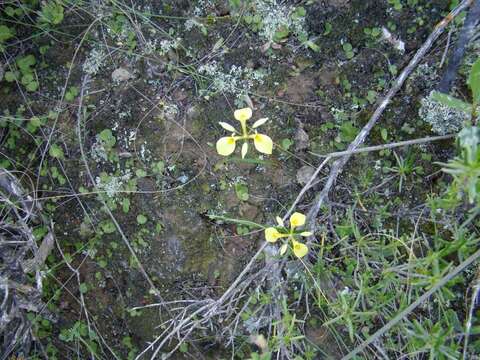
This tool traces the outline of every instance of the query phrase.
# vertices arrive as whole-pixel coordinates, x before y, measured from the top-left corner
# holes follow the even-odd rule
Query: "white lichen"
[[[262,19],[261,21],[259,33],[260,37],[268,41],[273,41],[276,33],[279,29],[283,28],[287,29],[292,33],[298,37],[307,37],[307,33],[305,29],[305,19],[302,17],[293,17],[292,14],[295,10],[295,6],[286,4],[280,4],[275,0],[256,0],[253,5],[254,10],[250,15],[258,15]]]
[[[425,121],[431,125],[432,131],[438,134],[443,135],[457,132],[462,128],[464,123],[470,119],[470,115],[465,112],[445,105],[433,99],[431,93],[429,96],[424,98],[421,103],[421,107],[419,111],[419,116]]]
[[[167,54],[172,50],[174,50],[178,48],[180,44],[181,39],[179,38],[175,38],[177,39],[168,39],[170,40],[165,39],[160,41],[158,52],[162,55],[166,55]]]
[[[106,54],[100,49],[93,48],[90,52],[87,58],[84,62],[82,67],[84,72],[92,76],[96,75],[99,71],[103,64]]]
[[[104,145],[104,144],[100,138],[97,134],[96,139],[96,140],[91,147],[90,153],[93,160],[98,163],[104,162],[108,161],[108,155],[107,150]]]
[[[198,73],[208,78],[210,82],[207,88],[201,90],[201,94],[204,96],[211,94],[221,93],[242,96],[250,91],[255,86],[263,84],[266,72],[262,70],[254,70],[250,68],[244,68],[233,64],[228,72],[224,71],[214,60],[208,64],[202,65],[197,69]]]
[[[193,15],[197,17],[208,15],[209,10],[215,7],[214,1],[210,0],[198,0],[196,5],[193,9]]]
[[[128,182],[132,177],[130,170],[126,169],[124,174],[119,176],[103,174],[97,176],[95,180],[96,184],[95,185],[97,190],[105,193],[107,197],[113,198],[121,191],[125,188]]]

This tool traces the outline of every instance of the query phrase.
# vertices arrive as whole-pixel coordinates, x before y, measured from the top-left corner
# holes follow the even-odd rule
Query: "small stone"
[[[133,78],[134,77],[132,73],[130,73],[127,69],[123,68],[118,68],[112,72],[112,80],[117,83],[129,80]]]
[[[304,185],[308,182],[315,172],[315,170],[313,167],[306,165],[305,165],[298,170],[296,177],[298,183],[302,185]]]
[[[240,215],[244,218],[251,221],[255,220],[258,215],[258,211],[259,212],[257,207],[247,203],[242,203],[239,210],[240,210]]]
[[[199,109],[197,106],[193,105],[187,109],[186,113],[188,120],[192,120],[198,117],[200,113]]]
[[[335,8],[340,8],[349,6],[350,0],[329,0],[329,5],[334,7]]]
[[[309,137],[305,130],[301,127],[298,127],[294,137],[295,145],[295,150],[297,151],[301,151],[306,150],[309,146]]]

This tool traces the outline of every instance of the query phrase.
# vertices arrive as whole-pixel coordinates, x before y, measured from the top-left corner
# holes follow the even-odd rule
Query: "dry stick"
[[[392,143],[373,146],[356,149],[352,151],[345,151],[335,152],[324,155],[317,154],[311,153],[316,156],[321,157],[331,158],[362,153],[382,150],[405,146],[421,144],[431,142],[437,141],[454,138],[457,134],[449,134],[445,135],[428,137],[403,141]]]
[[[389,330],[420,305],[433,294],[455,277],[466,269],[467,267],[480,258],[480,249],[460,264],[435,284],[431,289],[426,292],[410,305],[402,311],[380,329],[371,336],[343,358],[343,360],[347,360],[352,358],[360,352],[364,350],[368,345],[375,341]]]
[[[408,77],[428,51],[436,40],[455,17],[469,6],[473,0],[463,0],[457,7],[444,18],[441,22],[437,24],[432,32],[420,49],[416,53],[412,59],[399,76],[380,104],[375,111],[370,119],[347,149],[347,152],[349,153],[355,150],[363,143],[373,127],[377,122],[391,100],[401,88]],[[327,197],[337,178],[343,168],[350,158],[351,154],[347,154],[334,162],[331,169],[329,176],[322,191],[315,198],[314,204],[307,214],[311,229],[314,230],[315,225],[315,220],[324,201]]]
[[[473,291],[470,303],[470,307],[465,327],[465,335],[463,347],[463,353],[462,360],[466,360],[467,356],[468,342],[472,325],[473,315],[477,302],[480,291],[480,280],[479,276],[480,274],[477,269],[477,277],[475,281],[475,285],[473,287]]]
[[[467,47],[474,35],[476,26],[480,20],[480,0],[475,0],[469,10],[460,33],[456,47],[450,58],[447,69],[439,84],[438,89],[440,92],[449,93],[456,78],[458,70],[464,57]]]

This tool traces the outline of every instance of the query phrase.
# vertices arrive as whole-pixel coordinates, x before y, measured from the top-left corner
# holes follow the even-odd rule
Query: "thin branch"
[[[450,134],[446,135],[436,136],[403,141],[392,143],[373,146],[366,147],[357,149],[350,151],[346,150],[346,151],[335,152],[324,155],[314,153],[310,153],[319,157],[333,158],[362,153],[377,151],[394,148],[413,145],[421,144],[448,139],[454,138],[457,134]]]
[[[480,0],[474,0],[472,5],[467,14],[465,21],[460,33],[456,48],[452,54],[446,71],[440,82],[438,89],[440,92],[449,93],[457,75],[458,69],[464,57],[467,47],[471,40],[474,34],[476,25],[480,22]]]

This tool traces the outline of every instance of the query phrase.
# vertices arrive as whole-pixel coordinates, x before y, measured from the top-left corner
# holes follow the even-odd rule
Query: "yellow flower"
[[[272,154],[273,145],[273,141],[272,140],[269,136],[261,134],[255,134],[254,139],[254,145],[257,150],[262,153],[267,154]]]
[[[302,226],[305,224],[306,219],[305,215],[304,215],[300,213],[296,212],[290,216],[290,225],[291,229]]]
[[[270,228],[265,229],[265,237],[267,242],[269,242],[273,243],[277,241],[280,238],[288,236],[287,234],[283,234],[273,227],[268,227]]]
[[[276,220],[278,225],[282,227],[284,227],[284,223],[282,218],[278,216],[277,215]]]
[[[227,156],[233,153],[235,149],[236,145],[236,141],[235,137],[231,136],[229,137],[223,137],[218,140],[216,144],[216,147],[217,151],[220,155]]]
[[[278,239],[283,238],[288,238],[286,242],[281,246],[279,251],[280,255],[284,255],[288,248],[288,242],[291,241],[292,243],[292,248],[293,252],[296,257],[300,258],[304,256],[308,253],[308,247],[304,244],[296,240],[296,237],[300,236],[305,237],[311,236],[313,232],[305,231],[301,232],[295,231],[295,228],[300,227],[304,225],[306,221],[306,216],[303,214],[297,212],[292,214],[289,220],[290,224],[290,229],[285,228],[284,222],[281,218],[277,216],[276,218],[280,231],[278,228],[272,227],[265,229],[265,238],[267,242],[275,243]]]
[[[252,116],[252,109],[247,107],[248,108],[239,109],[234,111],[234,115],[235,119],[242,122],[245,121],[249,120]]]
[[[243,143],[241,151],[242,159],[246,156],[246,154],[248,151],[248,142],[244,142],[246,143]]]
[[[246,122],[252,117],[252,109],[248,108],[234,110],[234,118],[240,122],[241,126],[241,132],[236,130],[232,125],[224,122],[219,122],[220,126],[233,134],[229,137],[224,137],[218,140],[216,146],[217,151],[220,155],[227,156],[233,153],[235,150],[236,141],[243,140],[244,142],[242,146],[241,153],[242,158],[244,158],[248,151],[248,141],[253,140],[255,148],[260,152],[264,154],[271,154],[273,149],[273,141],[269,136],[257,133],[256,128],[264,124],[268,119],[266,118],[262,118],[256,121],[252,126],[250,132],[247,128]]]
[[[306,245],[299,242],[295,240],[292,240],[293,250],[294,254],[299,258],[301,258],[307,254],[308,252],[308,248]]]

